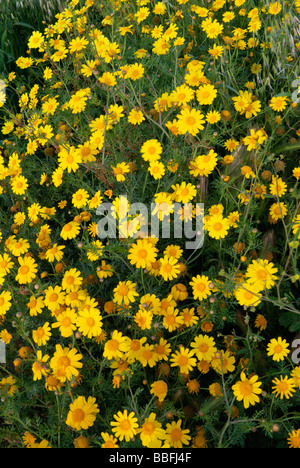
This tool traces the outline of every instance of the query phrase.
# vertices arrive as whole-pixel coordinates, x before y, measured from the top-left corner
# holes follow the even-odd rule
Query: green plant
[[[63,3],[61,0],[52,0],[45,2],[38,0],[0,0],[0,73],[6,73],[15,69],[15,59],[26,53],[27,43],[29,37],[33,30],[37,29],[43,32],[45,25],[52,22],[56,14],[62,9]]]

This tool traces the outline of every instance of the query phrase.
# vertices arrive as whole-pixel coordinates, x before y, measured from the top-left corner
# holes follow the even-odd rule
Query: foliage
[[[299,1],[275,2],[232,0],[197,1],[179,0],[169,2],[74,0],[51,22],[29,33],[26,51],[16,56],[15,69],[2,76],[6,85],[6,103],[2,89],[0,179],[1,241],[0,262],[0,338],[6,345],[6,363],[0,364],[1,426],[1,447],[107,447],[279,448],[300,446],[299,408],[300,371],[297,335],[300,331],[299,276],[300,209],[299,204],[299,109],[297,93],[299,74]],[[188,208],[182,224],[191,226],[204,245],[187,248],[187,239],[174,233],[178,205]],[[117,236],[101,237],[101,204],[114,206],[110,223],[117,221]],[[149,233],[160,215],[169,221],[170,236]],[[152,213],[151,221],[128,208],[139,201]]]
[[[15,60],[20,56],[26,54],[27,41],[32,32],[36,29],[43,31],[46,24],[53,21],[55,16],[63,6],[59,0],[53,0],[45,2],[37,0],[26,0],[22,1],[18,0],[1,0],[0,5],[0,73],[7,73],[13,71],[15,67]]]

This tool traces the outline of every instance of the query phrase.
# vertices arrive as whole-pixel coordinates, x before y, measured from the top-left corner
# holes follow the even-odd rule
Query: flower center
[[[121,421],[120,426],[123,431],[129,431],[131,427],[131,424],[129,420],[127,419],[123,419],[125,420]]]
[[[62,326],[66,327],[70,327],[69,326],[71,323],[71,319],[68,317],[64,317],[64,319],[62,321]]]
[[[89,327],[93,327],[95,324],[95,320],[91,317],[90,316],[87,320],[87,324]]]
[[[181,435],[181,430],[176,428],[177,429],[174,429],[171,433],[171,437],[173,441],[179,441],[181,439],[182,433]]]
[[[222,228],[222,224],[219,222],[218,222],[214,224],[214,230],[216,231],[220,231]]]
[[[155,429],[155,427],[153,423],[149,422],[145,423],[144,422],[143,429],[143,433],[150,436],[151,435],[154,433]]]
[[[79,422],[83,421],[85,414],[83,410],[79,408],[75,410],[74,411],[72,415],[72,416],[74,422]]]
[[[118,340],[114,339],[113,339],[108,342],[108,346],[111,351],[115,351],[119,348],[119,344]]]
[[[147,250],[145,249],[141,249],[140,251],[139,249],[138,256],[139,258],[143,258],[143,259],[147,257]]]
[[[128,294],[129,290],[127,286],[125,285],[120,285],[120,286],[118,290],[120,296],[126,296]]]
[[[204,283],[201,283],[197,284],[197,290],[201,292],[203,292],[205,289],[205,285]]]
[[[58,361],[59,366],[62,367],[68,367],[70,364],[70,359],[66,356],[61,356]]]
[[[195,118],[192,116],[188,116],[190,117],[187,117],[186,121],[187,125],[191,126],[195,124]]]
[[[52,293],[49,298],[49,301],[52,302],[56,302],[58,298],[58,294],[56,293]]]
[[[257,278],[260,280],[265,280],[267,276],[267,272],[264,270],[259,270],[257,273]]]
[[[240,384],[240,390],[243,396],[247,396],[251,395],[252,391],[252,387],[250,383],[246,381],[245,381]]]
[[[21,266],[19,271],[21,275],[25,275],[28,274],[29,270],[29,267],[27,265],[23,265]]]
[[[203,353],[206,353],[207,352],[209,348],[207,344],[208,343],[203,343],[198,346],[198,350]]]
[[[274,351],[276,354],[280,354],[283,350],[282,346],[279,344],[274,347]]]

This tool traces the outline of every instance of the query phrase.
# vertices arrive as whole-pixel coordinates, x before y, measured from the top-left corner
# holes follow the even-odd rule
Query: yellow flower
[[[211,360],[211,365],[216,372],[220,374],[225,374],[229,372],[233,372],[235,369],[235,356],[232,354],[227,349],[225,352],[222,350],[220,351],[216,351],[213,356]]]
[[[99,411],[98,405],[96,403],[96,398],[89,396],[87,400],[82,396],[78,396],[70,405],[70,409],[67,416],[66,423],[69,426],[78,431],[87,429],[93,425],[96,419],[96,416]]]
[[[220,121],[221,119],[221,114],[217,111],[209,111],[206,116],[206,121],[210,124],[214,124]]]
[[[165,168],[164,164],[160,161],[151,161],[149,166],[148,169],[149,173],[152,175],[155,180],[160,179],[165,175]]]
[[[175,104],[173,105],[181,106],[186,104],[191,101],[194,97],[194,90],[185,84],[182,85],[177,87],[176,88],[170,95],[170,101]]]
[[[267,355],[272,357],[273,360],[278,362],[284,360],[287,355],[288,357],[289,351],[289,345],[286,341],[286,340],[281,338],[281,337],[276,338],[278,339],[272,338],[268,344],[267,349]]]
[[[38,346],[42,346],[46,344],[49,340],[51,336],[51,331],[49,324],[49,322],[46,322],[45,324],[37,329],[32,331],[32,337],[34,341]]]
[[[256,285],[261,290],[265,288],[270,289],[274,285],[277,278],[276,274],[278,270],[273,263],[267,260],[263,259],[259,259],[257,260],[253,260],[251,264],[247,267],[246,278],[248,278],[247,283]]]
[[[215,239],[225,238],[228,233],[230,226],[228,218],[225,218],[221,215],[213,215],[208,218],[207,223],[205,227],[207,229],[209,236]]]
[[[287,100],[288,100],[287,96],[275,96],[270,100],[270,104],[269,105],[274,111],[279,112],[283,111],[286,108],[287,104]]]
[[[122,117],[124,117],[124,115],[123,110],[124,112],[123,106],[120,106],[116,104],[117,105],[111,105],[108,110],[108,121],[110,124],[117,123],[119,122]]]
[[[278,197],[285,195],[287,189],[287,185],[280,177],[276,176],[272,176],[272,181],[269,188],[272,195]]]
[[[21,284],[27,284],[31,283],[36,276],[37,270],[38,270],[38,266],[35,261],[31,256],[27,256],[21,257],[22,256],[18,257],[18,261],[20,265],[15,279]]]
[[[127,348],[126,346],[128,338],[116,330],[114,330],[111,336],[111,339],[106,342],[104,347],[103,356],[109,360],[120,358],[121,358],[123,354],[126,350]]]
[[[46,67],[44,71],[44,72],[43,76],[46,81],[50,80],[52,78],[53,74],[53,72],[51,68],[47,67]]]
[[[13,396],[18,389],[15,378],[11,376],[7,376],[9,377],[5,377],[0,380],[0,389],[2,390],[10,396]]]
[[[80,271],[75,268],[71,268],[64,273],[61,284],[62,288],[67,292],[70,292],[80,288],[81,285],[83,281]]]
[[[163,148],[160,142],[156,139],[150,139],[143,143],[143,144],[140,151],[141,151],[142,158],[147,162],[156,161],[160,159]]]
[[[160,259],[160,274],[166,282],[167,281],[172,280],[178,276],[180,272],[180,269],[177,258],[169,257],[168,255],[164,255],[164,257]]]
[[[127,442],[131,440],[137,433],[138,426],[138,421],[133,411],[128,414],[128,411],[125,409],[123,412],[119,411],[113,416],[115,421],[111,421],[110,424],[112,427],[112,431],[117,438],[121,441],[125,440]]]
[[[80,353],[78,353],[76,348],[68,348],[70,347],[63,348],[60,344],[56,344],[55,352],[53,356],[50,361],[50,366],[54,374],[61,382],[65,382],[66,380],[71,381],[73,376],[76,377],[79,375],[79,371],[83,366],[82,362],[80,362],[83,357]]]
[[[255,178],[256,177],[255,174],[250,166],[242,166],[241,169],[241,174],[245,176],[246,179],[249,179],[251,177]]]
[[[292,224],[292,230],[294,235],[296,239],[300,239],[300,214],[298,214],[294,219],[293,217]]]
[[[212,39],[217,37],[222,33],[224,28],[222,24],[220,24],[217,20],[213,20],[210,18],[205,19],[207,20],[202,21],[201,26],[201,27],[207,35],[208,38]]]
[[[298,180],[300,177],[300,166],[296,167],[293,169],[293,176]]]
[[[132,244],[129,250],[128,257],[131,264],[136,266],[136,268],[150,268],[151,264],[156,261],[156,256],[158,251],[156,247],[152,243],[146,239],[138,239],[136,243]]]
[[[239,286],[235,291],[235,296],[240,305],[247,307],[256,307],[259,303],[260,305],[262,295],[261,294],[261,284],[256,285],[258,284],[255,283],[251,284],[246,282]]]
[[[210,362],[212,359],[214,355],[217,350],[215,342],[213,337],[209,337],[208,335],[203,335],[199,334],[201,335],[196,336],[190,345],[199,361],[203,361],[202,360]]]
[[[0,294],[0,315],[4,316],[11,306],[11,302],[12,298],[11,293],[10,291],[2,291]]]
[[[163,324],[164,328],[168,330],[169,332],[173,332],[174,331],[183,325],[184,321],[184,317],[183,316],[177,308],[173,307],[168,307],[168,309],[162,314],[163,316]]]
[[[114,299],[118,305],[129,305],[130,303],[135,301],[135,297],[138,296],[138,292],[136,290],[136,283],[130,282],[132,281],[126,280],[128,281],[119,281],[118,285],[114,288],[113,293],[114,291]]]
[[[136,19],[139,24],[147,18],[150,13],[150,10],[146,7],[141,7],[134,15]]]
[[[243,401],[244,407],[247,409],[251,405],[255,405],[255,403],[259,402],[259,397],[258,395],[262,393],[262,389],[260,388],[261,384],[258,380],[258,375],[253,375],[249,378],[247,378],[244,372],[241,372],[240,377],[242,379],[232,386],[233,392],[238,401]]]
[[[44,300],[45,306],[52,312],[56,311],[55,310],[60,308],[60,306],[64,304],[65,298],[65,293],[60,286],[48,286],[48,287],[45,291],[45,295]]]
[[[31,57],[19,57],[16,62],[16,64],[19,68],[24,69],[30,68],[33,65],[34,61]]]
[[[114,74],[110,72],[104,72],[100,78],[99,77],[99,82],[107,86],[111,86],[112,87],[116,85],[117,81]]]
[[[223,46],[219,46],[215,44],[214,45],[213,47],[209,49],[209,54],[215,59],[216,59],[220,58],[223,52],[224,48]]]
[[[1,130],[3,135],[6,135],[10,133],[14,130],[14,123],[13,121],[9,121],[7,122],[3,125]]]
[[[55,115],[54,114],[56,110],[59,105],[58,101],[54,98],[50,98],[42,104],[42,111],[44,114],[53,115]]]
[[[155,203],[154,210],[153,208],[152,215],[157,215],[159,219],[161,221],[166,217],[168,218],[171,213],[173,213],[174,203],[173,205],[172,197],[168,193],[160,192],[161,193],[156,193],[154,197]]]
[[[197,192],[196,186],[190,183],[184,182],[176,186],[171,186],[174,190],[174,197],[176,202],[183,203],[187,203],[191,202],[194,197],[196,196]]]
[[[135,81],[143,77],[145,69],[141,63],[137,63],[130,65],[126,74],[125,78],[129,78],[134,81]]]
[[[270,3],[268,6],[268,13],[272,15],[276,15],[280,13],[282,9],[282,6],[279,1],[275,1],[277,2]]]
[[[281,202],[279,203],[273,203],[270,208],[269,211],[271,218],[275,221],[277,221],[285,217],[287,213],[287,207],[285,203]]]
[[[79,52],[85,49],[88,44],[89,43],[87,39],[83,37],[76,37],[70,41],[69,49],[71,54],[76,53],[74,52]]]
[[[16,195],[24,195],[28,187],[28,180],[22,175],[18,175],[14,177],[11,182],[11,186],[13,191]]]
[[[62,337],[66,337],[67,338],[73,335],[73,334],[76,329],[76,324],[77,314],[74,309],[68,307],[57,316],[56,317],[57,321],[52,324],[52,328],[59,328],[60,333]]]
[[[75,238],[79,232],[80,231],[80,227],[79,223],[75,222],[76,221],[71,221],[63,226],[63,227],[60,234],[61,236],[64,240],[71,239]]]
[[[288,438],[287,441],[290,449],[291,448],[300,448],[300,429],[296,429],[298,430],[293,430],[288,434]]]
[[[102,259],[101,265],[97,267],[97,275],[100,279],[109,277],[113,276],[114,272],[113,268],[111,265],[105,264],[107,263],[103,260]]]
[[[179,133],[184,134],[188,133],[195,136],[200,132],[198,131],[204,129],[205,118],[201,111],[197,109],[184,108],[178,116],[177,115]]]
[[[56,242],[53,246],[46,251],[45,256],[46,260],[50,261],[48,262],[60,261],[64,255],[63,250],[66,247],[63,245],[57,245]]]
[[[212,294],[212,290],[210,287],[210,281],[208,277],[204,275],[197,275],[192,278],[192,280],[190,283],[191,287],[192,285],[193,295],[194,299],[197,300],[197,299],[201,301],[205,299]]]
[[[113,172],[118,182],[122,182],[125,181],[125,174],[130,172],[130,168],[128,164],[124,162],[120,163],[118,163],[114,168],[112,165]]]
[[[97,260],[102,256],[104,247],[101,241],[100,240],[96,240],[91,243],[91,247],[87,252],[87,258],[91,261],[95,261]]]
[[[187,374],[192,371],[194,367],[195,367],[197,362],[196,358],[193,357],[194,353],[193,350],[191,350],[182,346],[180,346],[178,351],[172,353],[170,357],[171,367],[175,367],[178,366],[179,368],[180,373],[185,374]]]
[[[272,381],[273,385],[272,388],[272,392],[277,398],[279,395],[281,400],[284,397],[288,399],[293,396],[296,390],[295,389],[296,386],[294,382],[293,378],[288,378],[287,374],[283,377],[281,374],[279,380],[276,376]]]
[[[182,429],[181,426],[182,421],[180,418],[177,422],[173,421],[171,423],[167,423],[165,431],[166,435],[165,442],[169,444],[171,448],[172,447],[177,448],[182,448],[184,444],[185,445],[188,445],[191,439],[191,436],[189,435],[190,431],[189,429]]]
[[[256,317],[255,322],[254,324],[257,329],[258,327],[261,331],[265,329],[266,329],[267,325],[267,321],[263,315],[259,314]]]
[[[142,310],[140,310],[135,314],[134,318],[134,322],[138,325],[140,329],[144,330],[146,329],[150,329],[151,327],[153,316],[152,312],[144,309]]]
[[[140,125],[145,119],[142,110],[138,109],[139,108],[135,108],[131,110],[128,116],[128,121],[133,125]]]
[[[76,320],[76,324],[80,332],[85,336],[91,338],[99,336],[102,330],[102,318],[101,314],[99,310],[95,308],[83,308],[78,311],[78,315]]]
[[[200,105],[211,105],[216,97],[217,96],[217,92],[216,88],[212,85],[211,84],[207,84],[199,87],[196,93],[197,100],[199,101]]]
[[[85,109],[87,100],[90,93],[90,89],[88,88],[86,89],[82,89],[78,91],[74,94],[73,95],[69,101],[66,106],[71,109],[72,113],[75,114],[80,113]]]
[[[162,428],[162,424],[156,420],[156,414],[152,412],[147,418],[145,418],[144,422],[141,426],[137,431],[140,437],[143,446],[148,447],[159,446],[154,444],[159,444],[165,437],[165,432]]]
[[[34,31],[30,37],[28,41],[28,46],[30,49],[41,48],[44,43],[44,39],[45,40],[42,34],[38,31]]]
[[[107,433],[101,432],[101,437],[103,438],[104,442],[101,446],[101,448],[110,448],[110,449],[114,448],[118,448],[120,446],[117,444],[117,440],[114,436]]]
[[[156,380],[158,381],[154,381],[151,385],[151,388],[150,393],[154,395],[154,396],[158,398],[159,402],[162,402],[165,398],[167,394],[168,390],[168,387],[167,383],[162,380]]]
[[[212,173],[215,168],[217,164],[217,154],[214,150],[210,150],[208,154],[204,155],[199,155],[194,158],[190,163],[189,169],[191,174],[196,177],[199,176],[203,176],[208,177],[208,175]]]

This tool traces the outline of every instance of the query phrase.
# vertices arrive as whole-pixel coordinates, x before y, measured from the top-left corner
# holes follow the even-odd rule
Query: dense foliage
[[[29,35],[27,51],[15,61],[16,70],[1,77],[6,85],[1,89],[0,224],[0,397],[0,443],[2,447],[105,448],[166,447],[225,448],[300,448],[300,354],[299,283],[300,199],[298,183],[300,177],[299,60],[300,42],[299,1],[223,0],[122,1],[72,0],[50,25]],[[199,243],[188,249],[186,237],[174,235],[179,224],[192,226]],[[117,227],[117,235],[100,236],[103,218]],[[149,216],[129,210],[136,202],[144,205]],[[101,206],[112,206],[111,217],[101,215]],[[161,221],[157,236],[150,232],[156,221]],[[171,228],[169,235],[162,235],[162,226]]]

